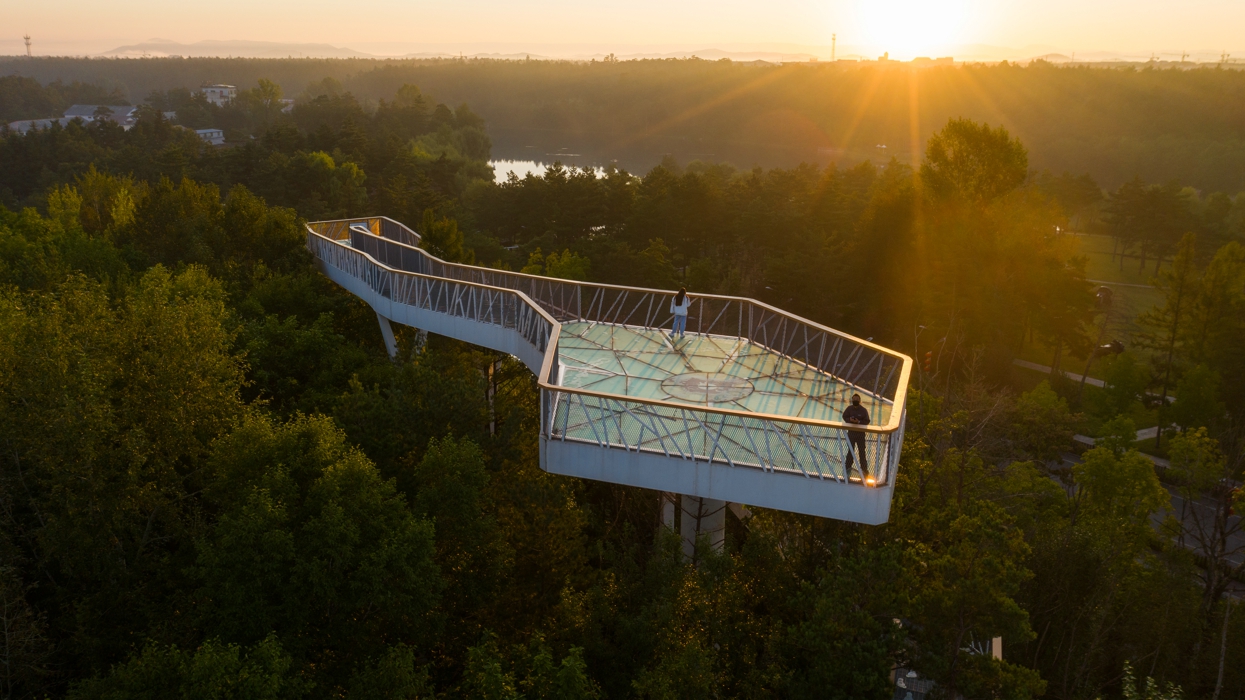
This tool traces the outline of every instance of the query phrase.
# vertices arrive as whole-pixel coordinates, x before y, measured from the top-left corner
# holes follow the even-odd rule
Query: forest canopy
[[[926,140],[952,117],[1004,125],[1030,148],[1033,168],[1088,174],[1111,189],[1137,176],[1148,182],[1177,181],[1203,190],[1236,193],[1245,190],[1245,71],[1206,65],[1189,70],[1148,67],[1061,67],[1036,60],[1028,65],[963,65],[917,69],[848,62],[780,65],[692,59],[607,62],[460,60],[213,59],[209,58],[122,60],[40,58],[30,61],[0,58],[0,74],[103,85],[123,91],[135,105],[155,91],[194,89],[203,82],[227,82],[248,89],[264,77],[282,88],[287,97],[298,97],[312,84],[330,82],[368,105],[391,97],[404,84],[416,85],[450,105],[466,103],[486,120],[499,157],[524,159],[568,147],[603,164],[614,160],[634,171],[645,171],[668,152],[684,162],[708,156],[741,167],[791,167],[801,162],[850,164],[893,157],[918,168]],[[55,116],[30,113],[20,118]]]
[[[247,83],[236,103],[221,108],[178,88],[153,86],[135,127],[78,122],[0,139],[0,591],[0,698],[253,697],[262,698],[892,698],[897,668],[929,682],[947,698],[1136,697],[1149,685],[1194,698],[1245,693],[1245,617],[1234,603],[1245,576],[1239,539],[1245,415],[1245,261],[1240,196],[1190,190],[1175,172],[1103,186],[1084,170],[1042,170],[1041,144],[993,120],[943,119],[912,161],[761,169],[670,158],[640,174],[561,167],[496,182],[486,110],[409,81],[370,98],[354,81],[402,70],[488,71],[511,67],[450,62],[308,78],[285,113],[281,78]],[[660,493],[545,474],[538,464],[539,397],[532,375],[513,357],[401,328],[396,359],[388,356],[372,310],[321,276],[304,246],[306,220],[386,214],[428,235],[424,246],[447,258],[559,277],[750,296],[913,355],[917,360],[890,523],[872,527],[760,509],[728,518],[726,545],[685,561],[677,535],[661,526]],[[1111,265],[1139,264],[1149,280],[1121,353],[1102,334],[1131,306],[1107,304],[1079,246],[1085,229],[1113,243]],[[163,108],[228,126],[230,145],[215,148],[166,119]],[[1045,374],[1020,374],[1015,359],[1049,361]],[[989,68],[1024,81],[1048,68]],[[1146,445],[1137,420],[1165,428]],[[1080,388],[1062,368],[1102,378]],[[525,71],[597,70],[552,64]],[[1002,659],[984,650],[1001,638]]]

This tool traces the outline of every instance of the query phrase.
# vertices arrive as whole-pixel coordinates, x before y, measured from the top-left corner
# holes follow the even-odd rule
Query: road
[[[1185,499],[1174,487],[1164,484],[1171,497],[1171,507],[1167,510],[1157,512],[1151,516],[1152,525],[1161,532],[1162,526],[1169,515],[1184,522],[1186,533],[1197,533],[1198,522],[1196,518],[1201,517],[1203,525],[1208,528],[1212,523],[1215,507],[1212,500],[1203,496],[1186,503]],[[1239,566],[1245,559],[1245,532],[1240,514],[1234,514],[1228,518],[1227,528],[1230,533],[1226,540],[1227,561],[1233,566]],[[1245,600],[1245,584],[1239,581],[1235,581],[1229,584],[1228,595],[1237,600]],[[1194,539],[1186,536],[1184,542],[1179,544],[1196,553],[1203,554],[1202,549]],[[1064,462],[1075,464],[1082,462],[1080,457],[1074,453],[1066,452],[1062,454]],[[1153,460],[1161,459],[1145,455]]]

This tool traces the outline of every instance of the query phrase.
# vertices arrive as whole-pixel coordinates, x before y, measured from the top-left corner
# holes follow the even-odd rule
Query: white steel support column
[[[491,359],[487,371],[487,383],[486,396],[488,405],[489,417],[489,432],[491,436],[496,434],[496,424],[495,397],[497,388],[496,381],[496,368],[499,361],[495,359]]]
[[[391,358],[396,358],[397,354],[397,348],[395,336],[389,319],[383,316],[378,312],[376,315],[379,323],[386,349]]]
[[[670,530],[674,531],[676,527],[676,508],[679,495],[668,492],[662,492],[660,496],[660,516],[661,526]]]
[[[695,546],[698,538],[702,535],[706,537],[710,546],[716,551],[723,551],[725,539],[725,518],[727,506],[727,501],[682,495],[680,499],[681,505],[681,515],[680,531],[684,555],[687,560],[695,564]]]

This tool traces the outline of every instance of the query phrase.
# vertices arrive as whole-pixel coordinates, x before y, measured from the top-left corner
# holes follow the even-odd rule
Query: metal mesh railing
[[[650,328],[668,327],[672,318],[669,308],[674,292],[563,280],[466,265],[446,263],[417,248],[419,236],[401,224],[382,217],[311,224],[311,228],[323,227],[326,237],[351,240],[351,245],[394,269],[520,291],[560,321],[575,320]],[[902,406],[911,361],[900,354],[819,325],[752,299],[714,295],[693,295],[689,314],[687,332],[743,338],[832,376],[847,385],[886,404]],[[897,411],[884,427],[890,431],[898,427]],[[365,228],[367,232],[348,230],[351,224]]]
[[[362,251],[317,234],[309,236],[308,249],[320,260],[359,280],[383,298],[408,306],[514,330],[529,344],[544,355],[550,347],[559,324],[537,305],[519,293],[511,290],[397,270],[380,263]]]
[[[817,425],[774,419],[743,413],[714,413],[684,406],[665,405],[616,397],[564,392],[551,389],[553,410],[547,432],[548,438],[573,440],[703,462],[716,461],[735,466],[751,466],[843,482],[886,483],[896,466],[902,439],[902,429],[893,433],[868,433],[847,430],[831,424]],[[850,433],[860,436],[853,443]]]
[[[542,433],[546,439],[569,440],[698,460],[757,467],[843,481],[865,479],[860,469],[862,455],[871,481],[887,484],[897,466],[903,433],[904,402],[912,360],[900,354],[819,325],[751,299],[710,295],[693,295],[687,332],[742,338],[832,377],[890,409],[885,424],[849,429],[845,423],[770,415],[710,406],[691,408],[659,401],[558,386],[557,340],[562,320],[656,328],[669,326],[672,292],[556,279],[444,262],[419,248],[419,234],[383,216],[308,224],[308,246],[318,258],[363,281],[378,294],[399,303],[514,330],[546,356],[539,378],[542,389]],[[846,466],[851,451],[853,468]]]

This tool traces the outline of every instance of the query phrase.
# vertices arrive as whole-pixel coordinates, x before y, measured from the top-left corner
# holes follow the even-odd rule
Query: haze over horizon
[[[178,43],[260,41],[282,44],[322,44],[370,55],[528,53],[557,58],[573,58],[610,53],[622,55],[674,54],[713,49],[729,53],[806,54],[828,59],[833,35],[837,35],[838,56],[874,57],[886,51],[895,59],[956,54],[981,60],[1028,57],[1052,53],[1177,60],[1185,50],[1196,60],[1215,60],[1223,51],[1241,57],[1240,27],[1245,26],[1245,3],[1222,0],[1192,0],[1178,7],[1155,0],[1108,0],[1090,3],[966,0],[881,0],[871,3],[782,0],[762,6],[742,2],[712,3],[696,0],[675,5],[648,0],[587,6],[565,0],[540,0],[519,5],[487,0],[405,3],[394,0],[360,0],[346,12],[321,0],[296,5],[288,0],[226,1],[183,9],[148,0],[125,0],[99,5],[69,0],[50,0],[7,7],[3,23],[13,34],[0,38],[0,54],[24,54],[23,33],[33,36],[35,55],[96,55],[153,41]]]

